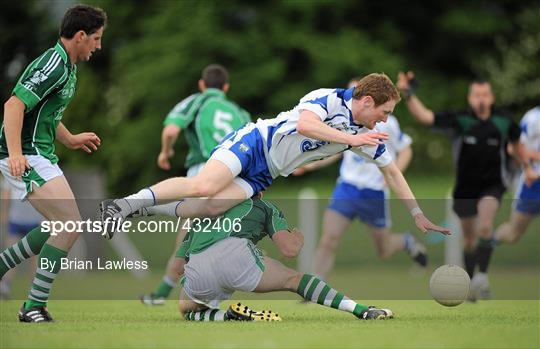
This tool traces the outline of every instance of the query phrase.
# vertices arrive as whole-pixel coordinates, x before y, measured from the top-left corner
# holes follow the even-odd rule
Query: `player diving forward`
[[[343,158],[340,167],[340,174],[329,204],[323,216],[323,232],[316,251],[313,266],[313,272],[322,278],[326,278],[334,265],[335,253],[343,234],[353,221],[357,217],[368,226],[380,258],[385,260],[400,251],[404,251],[417,263],[422,266],[427,266],[427,257],[424,246],[415,240],[411,233],[395,234],[390,231],[391,224],[388,189],[382,174],[376,166],[350,151],[346,151],[323,160],[312,162],[295,170],[292,175],[301,175],[307,171],[312,171],[331,164]],[[386,123],[377,126],[379,130],[389,134],[389,139],[385,145],[401,171],[405,171],[409,164],[412,157],[411,137],[402,132],[397,118],[390,114]],[[354,78],[349,83],[349,88],[355,86],[360,78]]]
[[[237,290],[260,293],[279,291],[290,291],[296,293],[306,300],[339,310],[350,312],[360,319],[366,320],[392,318],[392,311],[359,304],[344,295],[313,275],[301,273],[286,267],[279,262],[262,254],[256,246],[257,242],[268,235],[284,256],[291,258],[297,256],[303,244],[303,234],[295,229],[290,231],[288,222],[279,209],[269,202],[258,198],[252,198],[244,201],[213,220],[208,231],[197,230],[195,223],[177,252],[177,258],[186,258],[184,287],[180,296],[179,310],[186,320],[195,321],[219,321],[236,320],[259,321],[280,321],[279,315],[271,311],[253,311],[240,303],[234,304],[225,312],[219,309],[220,302],[229,298]]]
[[[401,172],[393,162],[382,141],[388,138],[386,132],[370,132],[378,122],[385,122],[400,98],[397,89],[385,74],[371,74],[361,79],[356,88],[344,89],[318,89],[304,96],[292,110],[280,113],[276,118],[251,123],[230,134],[217,146],[212,155],[199,174],[191,178],[181,177],[171,178],[124,198],[104,201],[100,205],[102,221],[122,219],[144,207],[167,204],[170,209],[169,214],[185,218],[189,217],[216,216],[256,193],[264,190],[271,185],[273,177],[287,176],[298,167],[315,160],[322,159],[349,149],[379,166],[385,177],[386,181],[408,208],[418,228],[424,232],[431,230],[449,234],[449,230],[434,224],[425,217]],[[114,230],[105,233],[108,238],[112,237]],[[191,198],[184,201],[173,201],[185,198]],[[206,199],[193,199],[202,197]]]

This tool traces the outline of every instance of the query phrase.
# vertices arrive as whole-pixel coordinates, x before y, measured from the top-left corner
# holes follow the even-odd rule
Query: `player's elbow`
[[[168,125],[166,126],[165,126],[162,132],[163,136],[170,139],[176,139],[178,136],[180,132],[180,128],[178,126],[174,125]]]
[[[304,117],[301,116],[298,121],[297,124],[296,129],[299,134],[306,136],[308,136],[309,131],[310,129],[310,125],[309,120],[308,120]]]

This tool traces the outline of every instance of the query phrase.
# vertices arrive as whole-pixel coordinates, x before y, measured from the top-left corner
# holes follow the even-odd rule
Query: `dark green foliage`
[[[94,55],[92,62],[79,64],[78,93],[65,114],[65,124],[74,132],[94,130],[102,137],[103,145],[100,151],[90,157],[62,149],[58,152],[64,164],[98,166],[107,172],[109,189],[115,193],[126,193],[170,175],[183,173],[182,165],[186,151],[184,141],[179,142],[170,174],[160,171],[155,164],[160,145],[161,123],[168,112],[179,100],[196,91],[201,70],[209,63],[221,63],[229,69],[231,78],[230,97],[252,113],[254,118],[273,117],[280,111],[289,109],[307,92],[316,88],[344,86],[350,77],[373,72],[385,72],[394,79],[399,70],[410,69],[416,71],[422,83],[418,95],[434,110],[465,107],[467,82],[478,75],[486,76],[493,81],[501,102],[511,108],[517,118],[538,99],[537,77],[540,67],[538,56],[538,27],[540,12],[538,3],[507,1],[400,2],[346,1],[289,1],[283,2],[219,1],[89,1],[105,9],[110,17],[104,37],[102,51]],[[36,16],[52,12],[40,2],[2,2],[2,22],[3,33],[0,61],[4,67],[22,50],[26,54],[20,59],[24,64],[53,43],[58,20],[53,16]],[[451,168],[450,148],[446,140],[415,124],[402,104],[395,110],[405,130],[413,135],[415,155],[411,171],[450,172]],[[3,79],[2,95],[5,99],[13,85],[13,80]],[[32,22],[32,26],[20,25],[21,20]],[[58,3],[45,2],[58,11]]]

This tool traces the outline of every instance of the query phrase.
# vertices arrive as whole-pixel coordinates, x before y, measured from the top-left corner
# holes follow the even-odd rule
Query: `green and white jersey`
[[[250,114],[231,101],[227,99],[224,92],[218,89],[210,88],[201,93],[194,94],[183,100],[173,108],[164,121],[164,126],[174,124],[181,128],[185,134],[186,140],[188,144],[189,150],[185,163],[185,167],[188,168],[199,163],[205,163],[209,158],[213,150],[222,139],[229,133],[238,129],[250,121]]]
[[[177,252],[177,257],[184,258],[189,257],[190,254],[195,254],[203,251],[219,241],[230,237],[245,238],[256,244],[267,235],[271,238],[277,232],[283,230],[289,230],[289,224],[283,214],[276,206],[269,202],[261,199],[247,199],[227,211],[221,216],[211,219],[198,221],[192,220],[189,232]]]
[[[54,47],[47,50],[27,67],[18,81],[12,93],[20,99],[25,105],[23,125],[21,134],[23,155],[40,155],[48,159],[54,164],[58,162],[58,157],[54,154],[55,150],[54,142],[56,137],[56,129],[62,118],[65,109],[75,94],[77,65],[71,65],[67,52],[60,40]],[[8,157],[8,153],[3,124],[0,139],[0,159]]]

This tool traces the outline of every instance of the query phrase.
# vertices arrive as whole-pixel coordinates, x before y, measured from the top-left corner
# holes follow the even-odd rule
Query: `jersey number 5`
[[[218,130],[225,132],[221,135],[220,132],[216,131],[212,134],[217,143],[222,140],[224,136],[235,130],[231,127],[230,123],[233,119],[233,114],[217,110],[214,115],[214,121],[213,119],[214,127]]]

